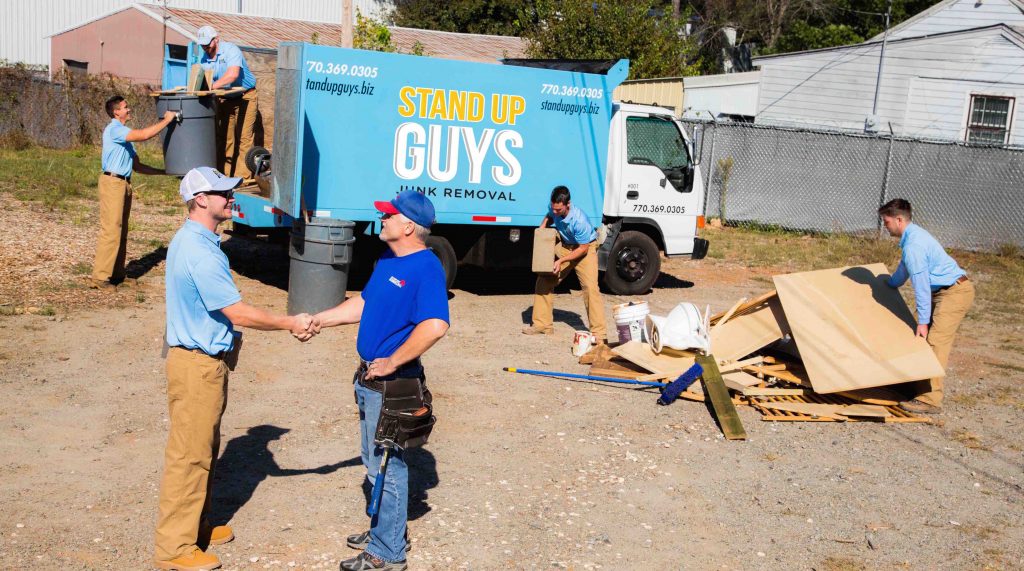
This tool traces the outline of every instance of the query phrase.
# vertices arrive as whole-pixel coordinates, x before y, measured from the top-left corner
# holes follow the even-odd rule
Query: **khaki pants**
[[[160,491],[159,516],[156,531],[155,559],[166,561],[191,553],[196,547],[201,520],[206,520],[210,507],[213,475],[220,444],[220,422],[226,405],[229,370],[224,361],[178,348],[170,348],[166,364],[170,426],[170,430],[165,451],[164,470]]]
[[[553,327],[553,290],[574,270],[581,285],[591,333],[600,340],[607,339],[607,334],[603,303],[598,283],[597,241],[589,244],[587,253],[584,257],[562,265],[558,274],[540,274],[536,281],[532,320],[532,325],[539,329],[549,329]],[[571,251],[560,244],[556,244],[556,257],[563,257]]]
[[[251,179],[252,175],[244,162],[245,154],[253,147],[258,108],[257,93],[256,89],[251,89],[240,97],[219,99],[217,106],[217,129],[218,169],[227,176]]]
[[[128,223],[131,208],[133,191],[130,183],[112,176],[101,174],[98,183],[100,225],[92,274],[93,279],[101,281],[122,281],[125,276],[125,269]]]
[[[927,340],[945,371],[956,333],[965,315],[972,305],[975,295],[975,289],[971,281],[966,281],[932,294],[932,321],[930,325]],[[943,398],[944,376],[915,383],[915,389],[920,393],[916,398],[921,401],[934,406],[941,406]]]

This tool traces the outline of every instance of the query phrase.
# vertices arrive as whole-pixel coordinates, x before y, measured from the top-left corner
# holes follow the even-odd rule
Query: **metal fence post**
[[[711,143],[707,164],[708,165],[705,185],[704,186],[704,214],[707,218],[709,209],[708,200],[710,192],[710,186],[712,179],[713,169],[715,168],[714,161],[714,154],[716,137],[718,128],[717,124],[713,120],[710,124],[714,126],[712,130]],[[705,134],[709,124],[710,123],[704,123]]]
[[[894,145],[894,134],[890,133],[889,141],[889,145],[886,162],[884,166],[884,171],[878,207],[881,208],[886,202],[887,192]],[[880,237],[882,234],[882,226],[881,217],[878,217],[876,224],[876,235]]]

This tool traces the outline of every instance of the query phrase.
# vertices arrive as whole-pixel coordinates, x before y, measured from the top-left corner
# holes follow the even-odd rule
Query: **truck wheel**
[[[660,273],[660,253],[654,241],[645,234],[635,231],[624,231],[619,235],[610,252],[604,282],[607,288],[613,293],[621,295],[639,295],[648,293]]]
[[[426,245],[439,259],[445,272],[446,280],[446,289],[450,290],[454,282],[457,272],[457,259],[454,249],[450,243],[446,238],[439,236],[427,236]]]
[[[244,157],[244,163],[254,177],[258,174],[257,169],[256,159],[264,155],[270,156],[270,151],[263,147],[257,146],[252,146],[247,152]]]

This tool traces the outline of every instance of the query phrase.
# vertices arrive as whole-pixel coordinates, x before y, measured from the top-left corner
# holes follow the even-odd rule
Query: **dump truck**
[[[385,200],[408,188],[426,194],[436,207],[436,221],[427,244],[442,261],[450,286],[461,263],[487,268],[530,267],[533,235],[548,210],[551,189],[562,184],[570,189],[572,206],[583,210],[600,233],[599,265],[606,289],[619,295],[649,292],[660,271],[661,255],[704,258],[709,243],[697,235],[703,226],[704,190],[696,153],[681,123],[665,108],[614,102],[611,93],[628,75],[629,60],[578,63],[507,59],[500,65],[298,43],[282,43],[278,49],[272,161],[257,148],[247,158],[264,179],[263,191],[236,192],[234,228],[258,232],[273,228],[291,228],[295,220],[311,216],[354,221],[356,238],[353,264],[378,253],[380,221],[372,201]]]

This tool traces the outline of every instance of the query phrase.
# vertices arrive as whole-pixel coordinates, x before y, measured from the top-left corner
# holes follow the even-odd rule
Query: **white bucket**
[[[648,302],[630,302],[623,304],[613,306],[613,315],[616,325],[620,342],[623,343],[633,340],[638,341],[647,341],[644,329],[644,325],[646,317],[649,313]]]

